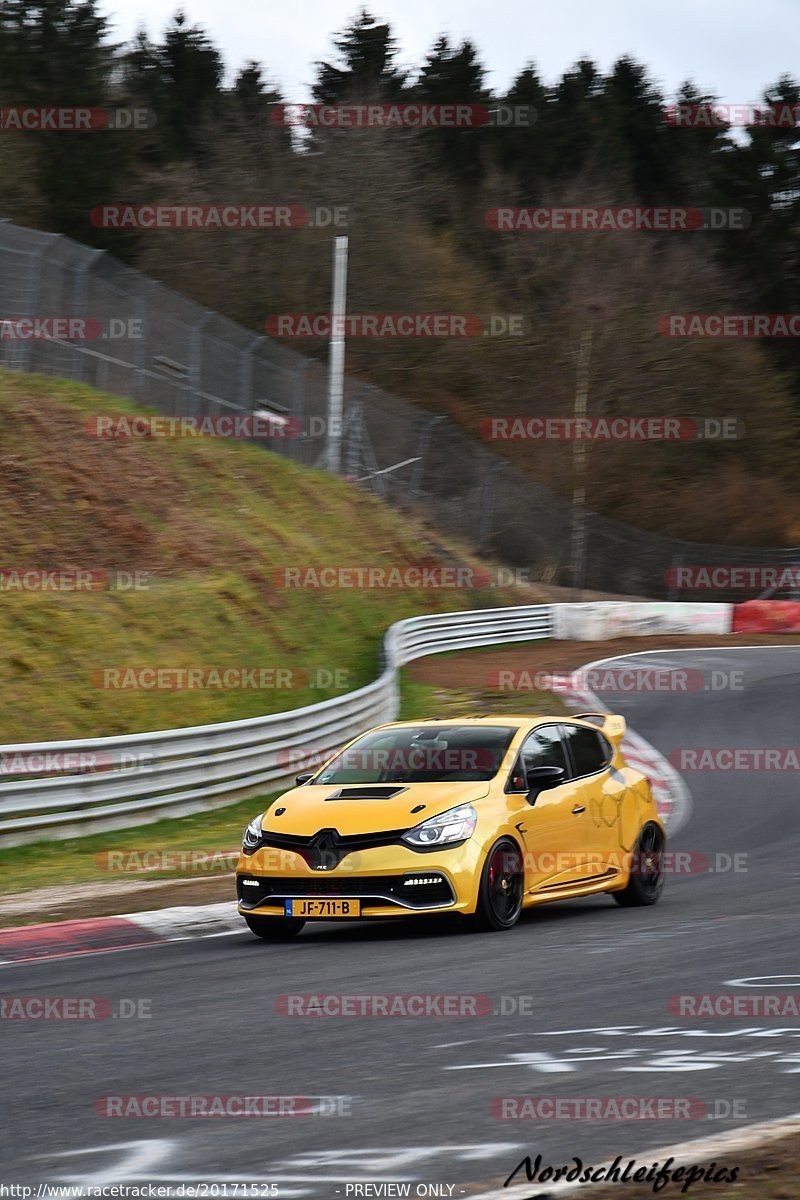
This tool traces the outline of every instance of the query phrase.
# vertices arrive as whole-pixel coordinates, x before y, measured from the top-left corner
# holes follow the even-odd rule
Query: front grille
[[[451,904],[455,898],[452,888],[446,876],[434,871],[390,876],[304,878],[237,876],[237,891],[240,902],[248,909],[271,901],[278,902],[289,897],[337,897],[368,898],[370,907],[400,902],[407,907],[420,909]],[[259,887],[247,886],[246,880],[258,883]],[[438,882],[411,882],[435,878]]]
[[[339,835],[337,839],[339,845],[348,852],[395,844],[406,830],[402,829],[361,835]],[[262,834],[262,844],[271,847],[301,851],[310,848],[319,834],[307,837],[290,835],[269,831]]]
[[[333,870],[348,854],[397,844],[405,830],[392,830],[360,835],[340,835],[336,829],[322,829],[312,836],[299,836],[270,831],[263,831],[259,846],[293,851],[300,855],[309,866],[321,870]]]

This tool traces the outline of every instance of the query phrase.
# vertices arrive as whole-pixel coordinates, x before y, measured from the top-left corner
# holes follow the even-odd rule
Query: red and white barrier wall
[[[658,634],[704,634],[800,632],[800,602],[776,600],[755,600],[737,604],[672,602],[596,602],[554,605],[554,635],[557,639],[600,641],[622,636],[642,636]]]
[[[800,632],[800,602],[772,600],[755,600],[733,605],[732,627],[731,631],[737,633],[759,633]]]
[[[726,634],[732,631],[732,604],[714,603],[611,601],[554,605],[554,636],[558,639],[597,641],[623,636],[643,636],[659,634]]]

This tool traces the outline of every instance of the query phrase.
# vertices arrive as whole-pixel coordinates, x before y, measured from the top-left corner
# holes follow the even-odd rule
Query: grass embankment
[[[400,567],[437,564],[482,566],[462,548],[445,542],[347,482],[304,468],[251,444],[214,439],[97,440],[86,428],[94,415],[142,412],[126,402],[65,381],[0,372],[0,523],[4,540],[0,597],[0,743],[105,735],[244,718],[303,705],[346,691],[375,677],[381,636],[391,621],[422,613],[536,600],[534,590],[392,589],[286,589],[278,574],[283,567],[341,565]],[[220,851],[235,848],[244,822],[261,803],[251,800],[221,810],[98,836],[4,850],[0,855],[5,890],[110,878],[95,856],[115,847]],[[156,666],[170,668],[257,667],[290,673],[291,686],[261,689],[119,690],[98,687],[98,671]],[[146,582],[145,588],[125,590],[16,590],[13,572],[46,571],[123,572]],[[408,680],[403,710],[409,715],[442,710],[443,699],[434,688]],[[462,712],[475,700],[469,691],[450,703]]]
[[[421,613],[511,603],[531,596],[491,590],[433,589],[286,588],[278,574],[285,567],[330,565],[394,567],[475,563],[462,548],[446,545],[428,531],[347,482],[299,466],[254,445],[215,439],[98,440],[87,433],[86,422],[93,414],[137,412],[127,403],[73,383],[0,373],[0,527],[3,531],[2,570],[75,570],[140,573],[147,587],[137,590],[0,591],[0,743],[120,733],[241,718],[287,709],[346,691],[375,676],[381,634],[392,621]],[[290,685],[262,689],[170,690],[111,690],[98,685],[98,670],[147,666],[175,668],[254,667],[293,672]]]

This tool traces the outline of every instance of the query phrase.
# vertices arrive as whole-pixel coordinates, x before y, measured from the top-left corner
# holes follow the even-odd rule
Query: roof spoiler
[[[583,713],[577,715],[577,719],[591,722],[600,728],[604,735],[616,745],[620,743],[626,732],[627,726],[625,716],[602,712],[604,713]]]

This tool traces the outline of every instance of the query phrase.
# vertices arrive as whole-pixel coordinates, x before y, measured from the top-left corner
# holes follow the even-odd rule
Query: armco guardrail
[[[397,669],[416,658],[443,651],[549,637],[553,632],[553,606],[534,605],[427,616],[400,621],[389,628],[384,639],[382,672],[375,681],[351,693],[299,709],[247,720],[132,735],[0,746],[0,758],[7,776],[18,762],[27,777],[0,783],[0,837],[6,846],[49,838],[65,838],[194,812],[232,802],[254,792],[276,791],[302,769],[304,761],[319,762],[364,728],[394,719],[399,709]],[[68,763],[79,769],[68,774],[53,774]]]

